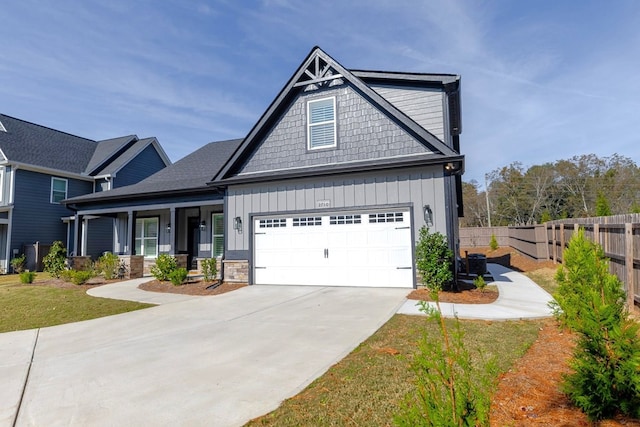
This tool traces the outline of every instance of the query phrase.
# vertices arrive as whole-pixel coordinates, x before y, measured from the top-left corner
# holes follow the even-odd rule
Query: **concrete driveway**
[[[0,424],[11,426],[17,413],[16,426],[57,426],[192,425],[235,426],[275,409],[284,398],[293,396],[351,351],[389,319],[404,301],[408,289],[330,288],[326,287],[252,286],[226,294],[183,301],[125,314],[37,330],[0,334],[0,372],[3,382],[0,392]],[[20,404],[25,377],[26,387]]]

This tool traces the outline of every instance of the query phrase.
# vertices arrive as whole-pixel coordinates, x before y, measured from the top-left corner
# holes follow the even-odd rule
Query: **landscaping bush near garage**
[[[52,278],[48,273],[38,273],[33,284],[28,285],[20,284],[18,275],[0,276],[0,333],[5,332],[51,326],[102,317],[154,306],[149,304],[101,298],[96,298],[86,294],[87,285],[77,286]]]

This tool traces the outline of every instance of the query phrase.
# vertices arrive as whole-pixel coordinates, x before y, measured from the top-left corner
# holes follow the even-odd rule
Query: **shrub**
[[[87,282],[90,278],[94,277],[94,273],[92,271],[76,270],[70,270],[71,275],[70,276],[71,282],[75,284],[76,285],[81,285]]]
[[[25,271],[20,273],[20,282],[24,284],[29,284],[33,282],[36,276],[36,273],[31,271]]]
[[[211,281],[216,279],[218,271],[217,270],[217,262],[216,258],[210,258],[208,259],[203,259],[201,262],[202,272],[205,281]]]
[[[18,273],[18,274],[23,272],[25,267],[26,260],[26,256],[24,254],[16,257],[11,260],[11,265],[13,269],[13,272]]]
[[[486,288],[487,284],[482,275],[478,275],[473,281],[474,286],[481,292],[484,292],[485,288]]]
[[[559,320],[579,335],[570,365],[572,372],[564,378],[563,389],[573,403],[586,413],[592,421],[613,416],[619,411],[633,417],[640,417],[640,339],[638,332],[640,325],[630,319],[624,305],[625,294],[618,278],[608,272],[608,266],[601,247],[585,238],[584,230],[580,229],[572,238],[564,253],[565,267],[560,267],[556,276],[559,286],[555,295],[554,313]]]
[[[499,247],[495,234],[492,234],[491,236],[490,245],[490,249],[494,251],[498,249]]]
[[[66,260],[67,252],[63,245],[61,241],[55,241],[51,247],[49,252],[43,259],[44,267],[44,271],[50,273],[53,277],[59,278],[61,273],[66,269]]]
[[[183,268],[177,268],[169,274],[169,278],[173,285],[178,286],[182,284],[185,280],[187,277],[188,273],[187,269]]]
[[[154,266],[150,270],[151,274],[159,281],[165,281],[169,280],[170,275],[177,267],[177,263],[176,258],[167,254],[160,254],[157,258]]]
[[[421,310],[428,314],[430,322],[434,321],[435,325],[428,325],[429,330],[436,326],[438,334],[432,337],[425,332],[418,344],[419,348],[411,365],[416,374],[415,390],[407,395],[400,411],[394,418],[395,425],[411,427],[416,426],[488,426],[491,392],[495,385],[497,366],[494,359],[487,361],[474,368],[470,352],[464,347],[463,340],[464,335],[456,318],[453,331],[449,331],[439,312],[423,302]]]
[[[109,280],[117,277],[120,264],[120,260],[118,256],[110,252],[106,252],[98,259],[97,270],[103,274],[105,279]]]
[[[449,283],[453,277],[452,269],[453,253],[448,246],[445,236],[438,232],[430,234],[428,228],[422,227],[419,232],[419,239],[416,245],[416,268],[422,279],[423,284],[432,292],[436,293],[442,290],[445,284]]]
[[[419,343],[419,350],[412,365],[416,373],[416,388],[414,392],[407,395],[401,412],[394,417],[395,424],[401,426],[477,426],[488,425],[489,420],[490,398],[496,366],[493,361],[474,369],[470,353],[463,345],[463,334],[457,317],[453,332],[449,332],[448,328],[441,314],[438,293],[452,277],[451,266],[453,254],[449,248],[443,235],[439,233],[430,234],[424,226],[420,231],[420,236],[416,246],[416,265],[424,283],[431,292],[437,308],[421,302],[421,310],[427,314],[430,322],[436,323],[438,332],[437,337],[431,338],[425,333]]]

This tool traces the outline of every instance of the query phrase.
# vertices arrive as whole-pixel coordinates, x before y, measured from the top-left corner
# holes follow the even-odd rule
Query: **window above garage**
[[[307,105],[307,119],[308,127],[307,131],[308,145],[308,150],[327,148],[333,148],[337,146],[336,130],[335,97],[319,99],[309,101]]]

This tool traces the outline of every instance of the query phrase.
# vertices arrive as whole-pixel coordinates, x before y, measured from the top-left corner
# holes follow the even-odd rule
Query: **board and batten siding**
[[[442,91],[437,89],[421,88],[402,87],[386,85],[370,85],[374,90],[389,102],[439,139],[445,143],[444,108],[444,95]]]
[[[298,212],[309,212],[328,213],[336,211],[386,208],[402,206],[413,206],[413,226],[416,231],[424,225],[423,206],[429,204],[433,212],[434,224],[432,230],[447,234],[446,215],[447,203],[444,185],[445,181],[441,167],[424,167],[393,171],[335,176],[326,178],[312,178],[293,181],[266,183],[262,185],[241,185],[228,187],[226,210],[227,250],[232,252],[235,257],[249,257],[251,230],[250,215],[286,215]],[[235,217],[241,217],[243,224],[243,232],[239,233],[233,229],[233,221]],[[319,210],[318,204],[329,206]]]
[[[341,164],[371,160],[376,160],[431,153],[429,149],[419,142],[346,83],[344,85],[333,88],[309,92],[304,92],[297,97],[242,167],[238,174],[241,175],[253,173],[295,169],[307,167]],[[336,97],[336,118],[337,148],[307,150],[307,102],[311,100],[323,99],[329,97]]]

